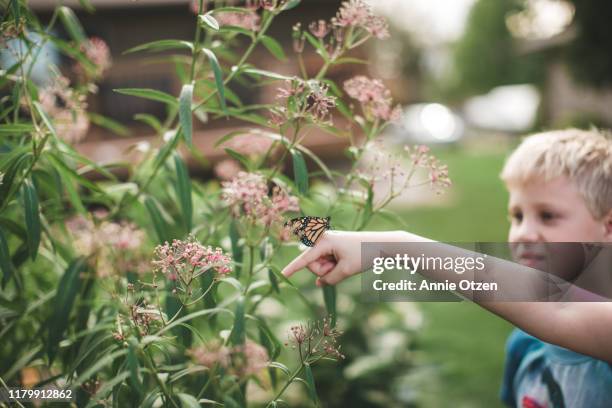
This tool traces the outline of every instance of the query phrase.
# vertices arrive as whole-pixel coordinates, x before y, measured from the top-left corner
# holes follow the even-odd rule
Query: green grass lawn
[[[503,365],[503,353],[505,340],[511,329],[511,325],[474,304],[463,302],[459,303],[420,303],[426,323],[418,336],[418,349],[423,353],[418,363],[423,365],[427,380],[421,390],[423,407],[487,407],[502,406],[498,397]],[[400,211],[410,232],[438,240],[450,242],[488,241],[493,242],[505,241],[507,232],[506,209],[507,194],[498,176],[503,164],[506,153],[472,153],[460,149],[436,152],[437,156],[448,165],[453,184],[449,202],[443,207],[418,208]],[[376,228],[390,228],[382,223],[375,223]]]

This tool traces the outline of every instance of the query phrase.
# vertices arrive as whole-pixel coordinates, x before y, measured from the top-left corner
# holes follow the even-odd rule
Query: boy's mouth
[[[518,262],[523,265],[526,266],[537,269],[545,264],[546,258],[544,255],[532,252],[523,252],[518,254]]]

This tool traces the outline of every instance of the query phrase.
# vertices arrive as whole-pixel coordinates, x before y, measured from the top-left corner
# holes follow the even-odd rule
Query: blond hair
[[[600,219],[607,215],[612,208],[612,140],[608,134],[595,130],[566,129],[541,133],[527,137],[511,155],[507,160],[501,174],[502,180],[508,185],[517,184],[521,185],[527,184],[534,179],[548,181],[561,176],[565,176],[575,183],[587,206],[594,218]]]

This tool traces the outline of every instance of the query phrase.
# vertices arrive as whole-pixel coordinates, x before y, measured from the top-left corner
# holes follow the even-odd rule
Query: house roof
[[[95,8],[128,8],[153,6],[176,5],[185,5],[189,4],[190,0],[89,0]],[[51,10],[59,4],[59,0],[29,0],[28,5],[35,10]],[[82,8],[81,4],[79,0],[64,0],[63,4],[76,9]]]
[[[188,5],[191,0],[89,0],[94,7],[98,9],[109,8],[123,8],[146,7],[155,6],[178,5]],[[61,3],[59,0],[29,0],[28,5],[35,10],[51,10]],[[82,8],[81,1],[79,0],[64,0],[63,4],[76,9]],[[339,3],[339,1],[319,0],[306,0],[310,3]]]

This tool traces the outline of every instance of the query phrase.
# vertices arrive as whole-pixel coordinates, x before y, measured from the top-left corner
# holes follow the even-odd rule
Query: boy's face
[[[509,240],[516,261],[530,267],[551,272],[570,280],[576,268],[584,264],[583,245],[570,243],[591,242],[612,242],[612,232],[606,226],[605,220],[596,220],[587,208],[586,203],[573,183],[564,176],[547,182],[535,180],[525,185],[509,185],[509,214],[511,222]],[[545,245],[540,244],[556,242],[569,244]],[[549,263],[554,260],[555,268]]]

